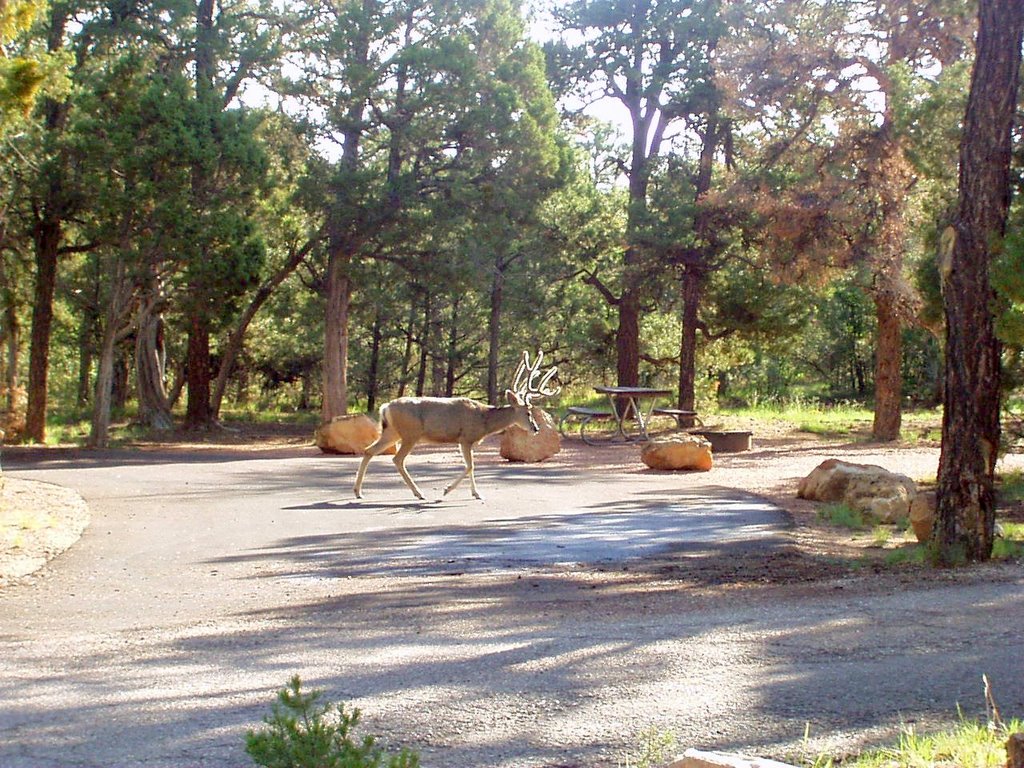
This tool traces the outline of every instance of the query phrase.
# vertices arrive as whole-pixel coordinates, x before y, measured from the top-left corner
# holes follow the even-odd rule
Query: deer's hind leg
[[[397,431],[387,425],[382,432],[381,437],[365,449],[357,474],[354,487],[354,494],[356,498],[362,498],[361,488],[366,470],[371,459],[375,456],[386,450],[400,440]]]

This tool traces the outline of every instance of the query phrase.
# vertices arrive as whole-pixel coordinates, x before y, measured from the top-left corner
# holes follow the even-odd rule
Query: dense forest
[[[0,403],[7,440],[43,441],[54,413],[89,414],[91,445],[106,445],[112,420],[129,417],[156,430],[213,425],[230,409],[313,411],[325,419],[403,394],[468,395],[496,401],[522,349],[539,349],[560,369],[565,397],[599,382],[671,386],[681,408],[711,408],[793,397],[870,403],[876,439],[898,438],[903,407],[943,403],[942,237],[957,216],[959,152],[976,47],[977,7],[961,0],[579,0],[522,7],[517,0],[344,0],[286,3],[258,0],[6,0],[0,7]],[[1009,210],[1009,235],[990,265],[1005,411],[1019,403],[1024,337],[1024,213],[1018,203]],[[1017,120],[1009,185],[1019,190],[1024,156]]]

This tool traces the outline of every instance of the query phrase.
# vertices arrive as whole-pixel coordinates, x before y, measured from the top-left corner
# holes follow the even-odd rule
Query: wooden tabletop
[[[672,394],[672,390],[668,389],[659,389],[639,387],[609,386],[595,386],[595,391],[604,394],[637,397],[644,397],[667,396]]]

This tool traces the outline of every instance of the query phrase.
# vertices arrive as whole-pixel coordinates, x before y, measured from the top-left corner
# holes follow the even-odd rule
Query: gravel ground
[[[829,441],[784,430],[769,435],[761,425],[752,452],[718,455],[712,473],[679,475],[679,488],[726,488],[767,498],[786,510],[793,520],[789,544],[766,556],[724,557],[699,553],[618,567],[537,569],[501,574],[275,578],[253,583],[254,594],[274,606],[163,628],[93,630],[86,616],[60,618],[61,631],[10,632],[10,677],[0,692],[23,708],[3,715],[21,745],[0,766],[61,765],[59,754],[89,766],[115,733],[125,766],[239,766],[239,733],[267,710],[267,690],[293,671],[362,710],[369,729],[422,751],[425,765],[455,768],[590,768],[620,766],[645,730],[676,732],[681,746],[745,750],[776,757],[850,750],[892,735],[902,721],[922,728],[956,719],[957,704],[977,715],[982,670],[995,675],[1007,716],[1024,711],[1019,653],[1024,624],[1024,568],[1013,562],[940,573],[929,569],[872,567],[884,554],[869,537],[835,529],[818,521],[812,504],[795,499],[796,482],[828,457],[881,465],[926,482],[935,477],[938,446]],[[76,492],[9,476],[3,490],[1,573],[22,611],[31,611],[35,578],[43,595],[61,580],[47,576],[61,567],[59,561],[31,576],[24,575],[74,540],[89,518]],[[619,477],[637,468],[635,452],[568,442],[550,464]],[[88,703],[62,709],[69,685],[88,695]],[[82,734],[85,746],[59,742],[69,732]],[[1003,467],[1024,467],[1024,456],[1014,454]]]

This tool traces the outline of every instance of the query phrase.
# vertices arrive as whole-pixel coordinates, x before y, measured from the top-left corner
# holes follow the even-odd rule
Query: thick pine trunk
[[[48,385],[48,368],[53,316],[53,306],[59,245],[62,237],[62,228],[59,221],[42,221],[38,228],[35,253],[36,277],[32,318],[26,423],[24,436],[27,440],[41,443],[45,441]]]
[[[626,282],[618,302],[618,325],[616,334],[617,382],[619,386],[636,387],[639,383],[639,331],[641,308],[641,297],[638,281],[632,274],[635,269],[632,258],[627,258],[627,268]]]
[[[214,421],[210,403],[211,387],[212,381],[210,357],[210,338],[208,322],[205,316],[197,312],[191,319],[188,335],[186,373],[187,397],[185,427],[191,429],[208,427]]]
[[[1016,110],[1024,17],[1024,5],[1018,0],[980,0],[975,62],[960,148],[959,202],[953,225],[946,232],[940,261],[946,320],[946,348],[943,435],[937,490],[936,539],[943,564],[989,559],[993,545],[995,508],[994,473],[1000,435],[1000,344],[994,332],[992,310],[994,296],[989,281],[989,262],[1004,233],[1010,198],[1011,131]]]
[[[893,297],[887,294],[876,293],[875,300],[877,327],[875,375],[875,395],[873,433],[874,440],[893,441],[900,437],[902,414],[901,402],[902,398],[902,323],[898,311],[893,305]]]

